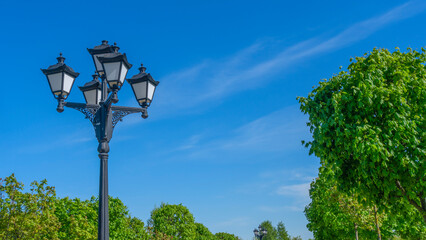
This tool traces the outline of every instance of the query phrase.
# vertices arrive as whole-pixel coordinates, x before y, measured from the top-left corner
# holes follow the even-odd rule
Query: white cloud
[[[279,187],[276,191],[277,194],[279,195],[288,196],[305,198],[308,197],[309,199],[309,194],[310,182],[306,183],[290,185],[284,185]]]
[[[304,208],[310,201],[309,192],[310,186],[310,182],[306,182],[306,183],[295,184],[289,185],[282,185],[277,188],[275,192],[277,195],[293,199],[293,204],[288,206],[286,206],[290,208],[286,210],[294,210],[298,209],[299,211],[304,209]]]
[[[235,130],[235,136],[232,138],[222,142],[222,149],[246,149],[266,151],[281,151],[286,149],[290,150],[291,149],[300,148],[302,138],[307,136],[308,130],[306,126],[307,118],[300,111],[297,106],[290,106],[277,111],[246,124]]]
[[[254,153],[279,152],[295,150],[302,148],[301,140],[309,138],[309,131],[306,125],[307,120],[306,116],[301,113],[297,106],[294,105],[277,111],[243,125],[231,131],[224,131],[221,137],[211,140],[206,140],[213,138],[206,133],[193,135],[186,139],[182,145],[177,147],[175,150],[187,155],[184,160],[205,158],[209,156],[215,156],[219,153],[222,156],[238,153]],[[216,131],[214,134],[221,134]]]
[[[276,170],[278,169],[261,172],[259,175],[262,179],[265,179],[269,181],[274,180],[282,179],[284,178],[289,180],[290,181],[304,182],[309,181],[313,181],[315,178],[317,174],[317,169],[313,169],[304,167],[306,168],[290,168],[282,169]]]
[[[201,134],[197,134],[192,136],[185,142],[185,143],[177,148],[177,150],[185,150],[192,149],[197,146],[197,145],[200,141],[202,137],[202,135]]]
[[[156,100],[159,105],[168,106],[170,108],[163,111],[169,113],[171,109],[176,110],[184,108],[191,108],[207,101],[216,101],[232,93],[256,87],[272,80],[271,76],[283,71],[298,62],[307,58],[337,50],[359,41],[363,40],[382,28],[392,23],[411,17],[424,11],[426,7],[426,1],[411,1],[394,8],[379,16],[368,19],[354,24],[334,36],[325,39],[320,37],[315,37],[278,51],[276,55],[266,59],[258,57],[267,46],[261,43],[257,43],[245,49],[226,59],[222,59],[217,61],[205,60],[201,63],[182,71],[173,73],[160,80],[165,84],[161,84],[161,90],[158,91]]]
[[[261,206],[258,208],[262,211],[270,213],[283,212],[291,211],[292,212],[300,212],[304,210],[304,204],[303,206],[301,205],[296,206],[294,205],[287,205],[285,206]]]

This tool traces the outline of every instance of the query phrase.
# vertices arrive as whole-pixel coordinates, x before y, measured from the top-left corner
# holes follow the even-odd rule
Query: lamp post
[[[258,229],[254,229],[254,232],[253,230],[256,239],[258,239],[262,240],[264,236],[265,237],[267,234],[267,230],[265,229],[260,225],[259,224]]]
[[[155,89],[159,82],[154,80],[150,74],[145,73],[146,68],[142,66],[139,73],[127,81],[131,85],[136,98],[141,108],[132,107],[114,106],[118,101],[117,93],[121,88],[124,83],[128,71],[132,66],[127,60],[126,55],[118,52],[119,48],[116,44],[110,45],[104,40],[101,45],[96,46],[92,49],[87,49],[92,56],[96,70],[96,74],[92,76],[94,80],[87,82],[84,86],[79,87],[85,97],[86,103],[65,102],[69,95],[75,79],[80,75],[64,63],[65,59],[62,54],[57,58],[58,63],[45,69],[41,69],[46,76],[51,90],[55,98],[58,101],[57,112],[64,112],[64,106],[80,111],[89,119],[94,127],[99,144],[98,149],[100,161],[99,209],[98,222],[98,240],[109,240],[108,186],[108,162],[109,142],[112,137],[113,130],[117,123],[124,117],[129,114],[136,113],[140,113],[144,119],[148,117],[147,110],[152,100]]]

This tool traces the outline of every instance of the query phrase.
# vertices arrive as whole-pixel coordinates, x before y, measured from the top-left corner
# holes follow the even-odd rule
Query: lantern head
[[[58,62],[57,64],[50,66],[46,69],[40,69],[46,76],[51,90],[53,94],[56,99],[66,99],[70,92],[74,83],[75,78],[78,77],[79,73],[75,72],[71,67],[67,66],[64,62],[65,58],[63,57],[61,52],[60,56],[57,58]]]
[[[120,89],[123,84],[126,77],[127,72],[132,66],[127,60],[126,54],[123,54],[116,52],[113,53],[105,54],[106,55],[97,57],[98,60],[102,65],[106,80],[107,80],[108,84],[111,89]]]
[[[141,107],[146,107],[150,106],[151,103],[154,95],[155,90],[159,83],[159,82],[154,80],[150,74],[145,72],[146,68],[145,68],[142,63],[140,69],[139,67],[140,73],[127,80],[129,84],[131,84],[136,99]]]
[[[97,46],[96,46],[92,49],[87,49],[88,51],[91,55],[93,59],[96,70],[97,71],[99,75],[103,76],[104,72],[102,65],[99,61],[97,57],[101,57],[106,55],[107,54],[117,52],[119,49],[119,47],[115,45],[117,44],[111,45],[109,45],[108,42],[109,41],[103,40],[101,45]]]
[[[78,88],[83,92],[87,104],[93,104],[98,105],[101,100],[101,96],[102,92],[101,84],[98,79],[98,75],[94,74],[96,75],[92,75],[93,79],[92,81],[86,83],[84,86]]]

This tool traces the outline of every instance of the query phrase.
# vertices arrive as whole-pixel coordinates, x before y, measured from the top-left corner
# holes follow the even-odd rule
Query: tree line
[[[298,97],[302,112],[309,115],[308,125],[312,134],[312,140],[302,144],[309,148],[309,154],[313,154],[321,160],[318,177],[311,183],[310,192],[311,202],[305,209],[305,214],[309,222],[307,226],[317,239],[426,239],[426,117],[426,50],[422,48],[420,52],[410,49],[405,52],[398,50],[391,52],[385,49],[376,49],[352,60],[346,71],[342,71],[328,79],[321,81],[307,97]]]
[[[31,183],[30,190],[25,193],[23,184],[17,181],[16,176],[12,175],[0,180],[0,239],[28,239],[39,240],[44,239],[49,240],[70,239],[93,240],[97,239],[98,211],[98,199],[94,197],[88,200],[81,200],[77,198],[71,199],[67,197],[61,198],[56,196],[55,188],[48,185],[46,180]],[[161,206],[152,210],[150,218],[146,224],[138,218],[131,216],[127,208],[120,199],[109,197],[109,213],[110,239],[125,240],[168,240],[177,239],[200,240],[239,240],[240,238],[233,234],[221,232],[214,234],[202,224],[196,222],[192,214],[184,205],[161,204]]]
[[[82,200],[78,198],[71,199],[67,197],[61,198],[56,196],[55,188],[48,185],[46,180],[32,182],[29,191],[24,192],[24,185],[18,181],[13,173],[12,175],[0,180],[0,239],[29,239],[38,240],[44,239],[55,240],[64,239],[97,240],[98,210],[98,198],[92,197],[88,200]],[[110,239],[125,240],[171,240],[175,239],[194,240],[241,240],[241,238],[233,234],[223,232],[213,233],[201,223],[196,222],[192,213],[182,204],[176,205],[163,203],[152,210],[151,215],[146,224],[138,218],[130,215],[128,210],[121,200],[110,196],[109,201],[109,217]],[[291,237],[287,232],[284,224],[280,221],[275,228],[270,221],[264,221],[260,225],[269,232],[262,240],[301,240],[301,237]]]

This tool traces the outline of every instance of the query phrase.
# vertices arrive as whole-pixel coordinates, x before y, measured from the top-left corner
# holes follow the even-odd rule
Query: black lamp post
[[[133,83],[129,81],[141,108],[116,106],[111,104],[118,102],[117,94],[124,82],[128,71],[132,66],[128,62],[125,54],[119,53],[116,44],[109,46],[107,41],[102,41],[102,44],[87,51],[92,55],[97,74],[93,75],[93,80],[78,88],[83,92],[87,104],[80,103],[66,102],[65,101],[69,95],[75,79],[79,74],[64,63],[65,58],[60,54],[57,64],[53,65],[46,69],[41,69],[46,76],[53,95],[58,101],[57,112],[64,112],[64,106],[75,109],[81,112],[90,120],[94,127],[99,144],[98,149],[100,161],[99,215],[98,220],[98,240],[109,240],[108,186],[108,162],[109,142],[112,137],[113,130],[117,123],[124,117],[129,114],[136,113],[142,113],[143,118],[148,118],[147,109],[151,103],[155,88],[159,82],[155,81],[150,74],[145,74],[149,76],[149,80],[140,80],[150,83],[135,88]],[[141,104],[141,96],[148,96],[143,99],[150,104]],[[131,78],[139,79],[140,73]]]
[[[260,225],[259,224],[258,229],[254,229],[254,232],[253,230],[256,239],[258,239],[262,240],[264,236],[265,237],[267,234],[267,230],[265,229]]]

